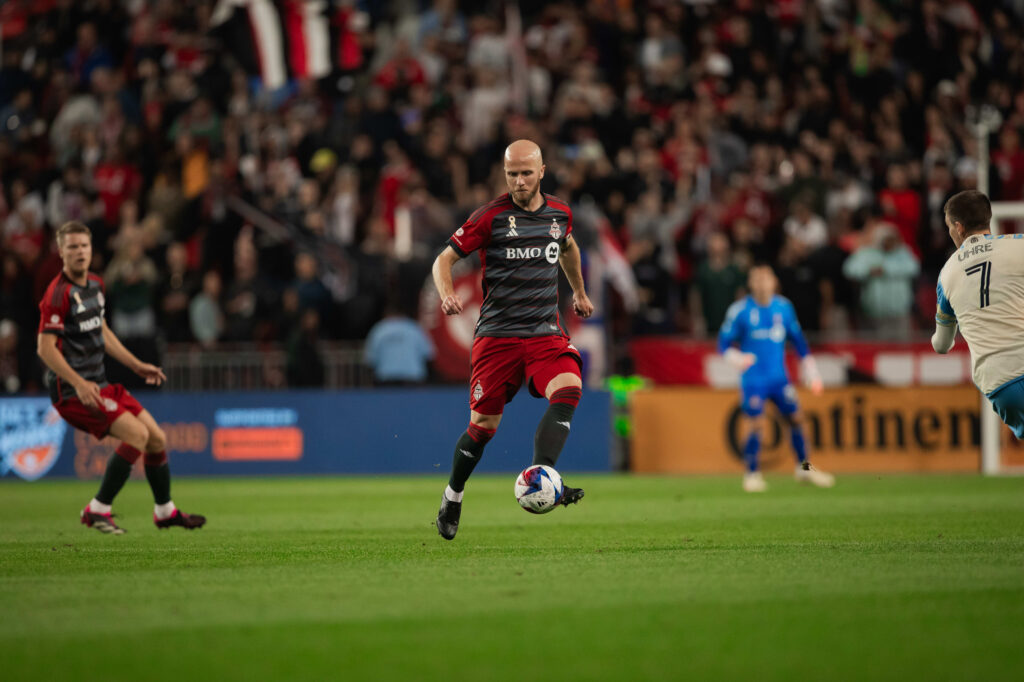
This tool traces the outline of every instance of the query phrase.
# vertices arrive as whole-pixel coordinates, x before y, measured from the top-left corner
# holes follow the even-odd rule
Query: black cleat
[[[120,535],[125,533],[125,530],[117,526],[113,519],[114,515],[110,513],[105,514],[92,512],[87,505],[80,515],[80,522],[90,528],[94,528],[105,534]]]
[[[190,530],[202,527],[206,522],[206,517],[198,514],[187,514],[175,508],[174,513],[169,517],[165,519],[158,519],[154,514],[154,522],[157,528],[162,529],[178,526]]]
[[[439,534],[447,540],[453,540],[457,532],[461,513],[461,502],[454,502],[449,500],[443,496],[436,520],[436,524]]]
[[[570,504],[576,504],[583,498],[585,493],[583,489],[579,488],[573,488],[563,484],[563,494],[559,503],[564,506],[568,506]]]

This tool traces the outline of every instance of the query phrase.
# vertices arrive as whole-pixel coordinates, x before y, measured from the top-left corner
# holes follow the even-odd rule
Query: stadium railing
[[[205,349],[191,345],[171,345],[162,354],[161,362],[168,379],[166,390],[184,392],[247,390],[268,390],[294,388],[288,381],[288,355],[284,347],[266,347],[255,344],[236,344],[213,349]],[[325,342],[319,348],[324,367],[323,385],[318,387],[327,389],[368,387],[374,385],[373,371],[362,362],[362,343]]]

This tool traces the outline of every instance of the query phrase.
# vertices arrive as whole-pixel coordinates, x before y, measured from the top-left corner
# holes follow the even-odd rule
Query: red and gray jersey
[[[107,384],[104,369],[105,346],[102,329],[105,302],[103,282],[99,276],[89,273],[85,287],[79,286],[69,279],[62,271],[49,285],[40,303],[40,318],[39,333],[57,334],[57,348],[71,367],[85,379],[95,382],[102,387]],[[56,404],[63,400],[77,395],[74,389],[51,370],[47,370],[46,379],[52,401]]]
[[[566,203],[545,193],[543,205],[534,213],[518,207],[506,193],[477,210],[447,242],[462,258],[479,249],[483,275],[483,301],[475,334],[479,337],[525,337],[555,335],[568,336],[560,325],[558,310],[558,282],[559,258],[573,227],[571,210]]]

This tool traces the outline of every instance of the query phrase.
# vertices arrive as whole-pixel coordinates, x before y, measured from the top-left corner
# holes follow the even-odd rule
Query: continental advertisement
[[[904,388],[852,387],[829,390],[817,397],[807,392],[799,393],[806,437],[813,463],[822,470],[839,472],[978,472],[980,459],[979,394],[973,386]],[[666,386],[636,393],[632,398],[633,437],[630,451],[632,470],[639,473],[726,473],[743,471],[741,451],[745,436],[738,391]],[[794,465],[787,426],[772,406],[768,408],[761,460],[763,470],[791,471]],[[1024,459],[1004,426],[1004,463],[1014,465]]]

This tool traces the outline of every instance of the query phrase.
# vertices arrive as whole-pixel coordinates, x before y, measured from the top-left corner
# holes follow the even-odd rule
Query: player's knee
[[[545,389],[545,395],[550,401],[554,393],[562,391],[565,389],[582,389],[582,378],[577,374],[569,372],[563,372],[551,379]]]
[[[471,414],[470,423],[475,426],[490,431],[496,431],[503,415],[499,414],[482,414],[472,411]]]
[[[148,438],[146,444],[146,448],[147,453],[158,453],[166,450],[166,434],[161,428],[157,427],[148,431]]]
[[[122,441],[126,444],[140,451],[145,449],[149,438],[149,433],[145,426],[140,422],[128,426],[124,431]]]

